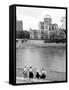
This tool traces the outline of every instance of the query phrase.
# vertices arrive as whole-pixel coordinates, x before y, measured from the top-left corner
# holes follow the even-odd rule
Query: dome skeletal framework
[[[43,17],[46,18],[51,18],[51,16],[47,14]]]

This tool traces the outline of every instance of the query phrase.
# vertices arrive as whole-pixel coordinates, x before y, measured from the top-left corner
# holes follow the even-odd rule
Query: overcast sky
[[[29,30],[30,28],[34,29],[38,29],[38,27],[39,21],[43,21],[44,17],[46,14],[50,15],[52,19],[52,23],[57,23],[59,27],[60,25],[61,27],[61,23],[62,24],[60,20],[61,20],[62,17],[65,17],[66,13],[64,9],[58,9],[44,8],[39,8],[25,7],[16,7],[16,14],[17,20],[22,20],[23,22],[23,29],[25,30]]]

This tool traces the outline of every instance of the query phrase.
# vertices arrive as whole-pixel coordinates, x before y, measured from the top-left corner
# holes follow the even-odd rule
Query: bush
[[[52,40],[48,39],[43,41],[45,42],[43,43],[66,43],[66,39],[54,39]]]

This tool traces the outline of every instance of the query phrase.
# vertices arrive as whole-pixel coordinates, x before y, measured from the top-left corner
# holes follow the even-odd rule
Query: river
[[[17,49],[16,50],[16,67],[19,68],[24,68],[22,67],[27,66],[29,68],[31,66],[33,66],[33,68],[39,67],[38,68],[42,69],[43,66],[48,73],[48,79],[59,80],[65,80],[66,76],[65,77],[66,73],[66,49],[64,48],[57,48],[53,47],[43,48],[29,47],[27,48],[19,49],[21,48]],[[18,76],[18,73],[17,74]]]

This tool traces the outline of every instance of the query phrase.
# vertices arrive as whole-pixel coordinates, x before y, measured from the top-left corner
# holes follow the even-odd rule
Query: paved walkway
[[[46,80],[38,79],[31,79],[31,80],[28,78],[24,79],[26,78],[20,77],[16,77],[16,83],[27,83],[40,82],[50,82],[50,80],[44,79]]]

